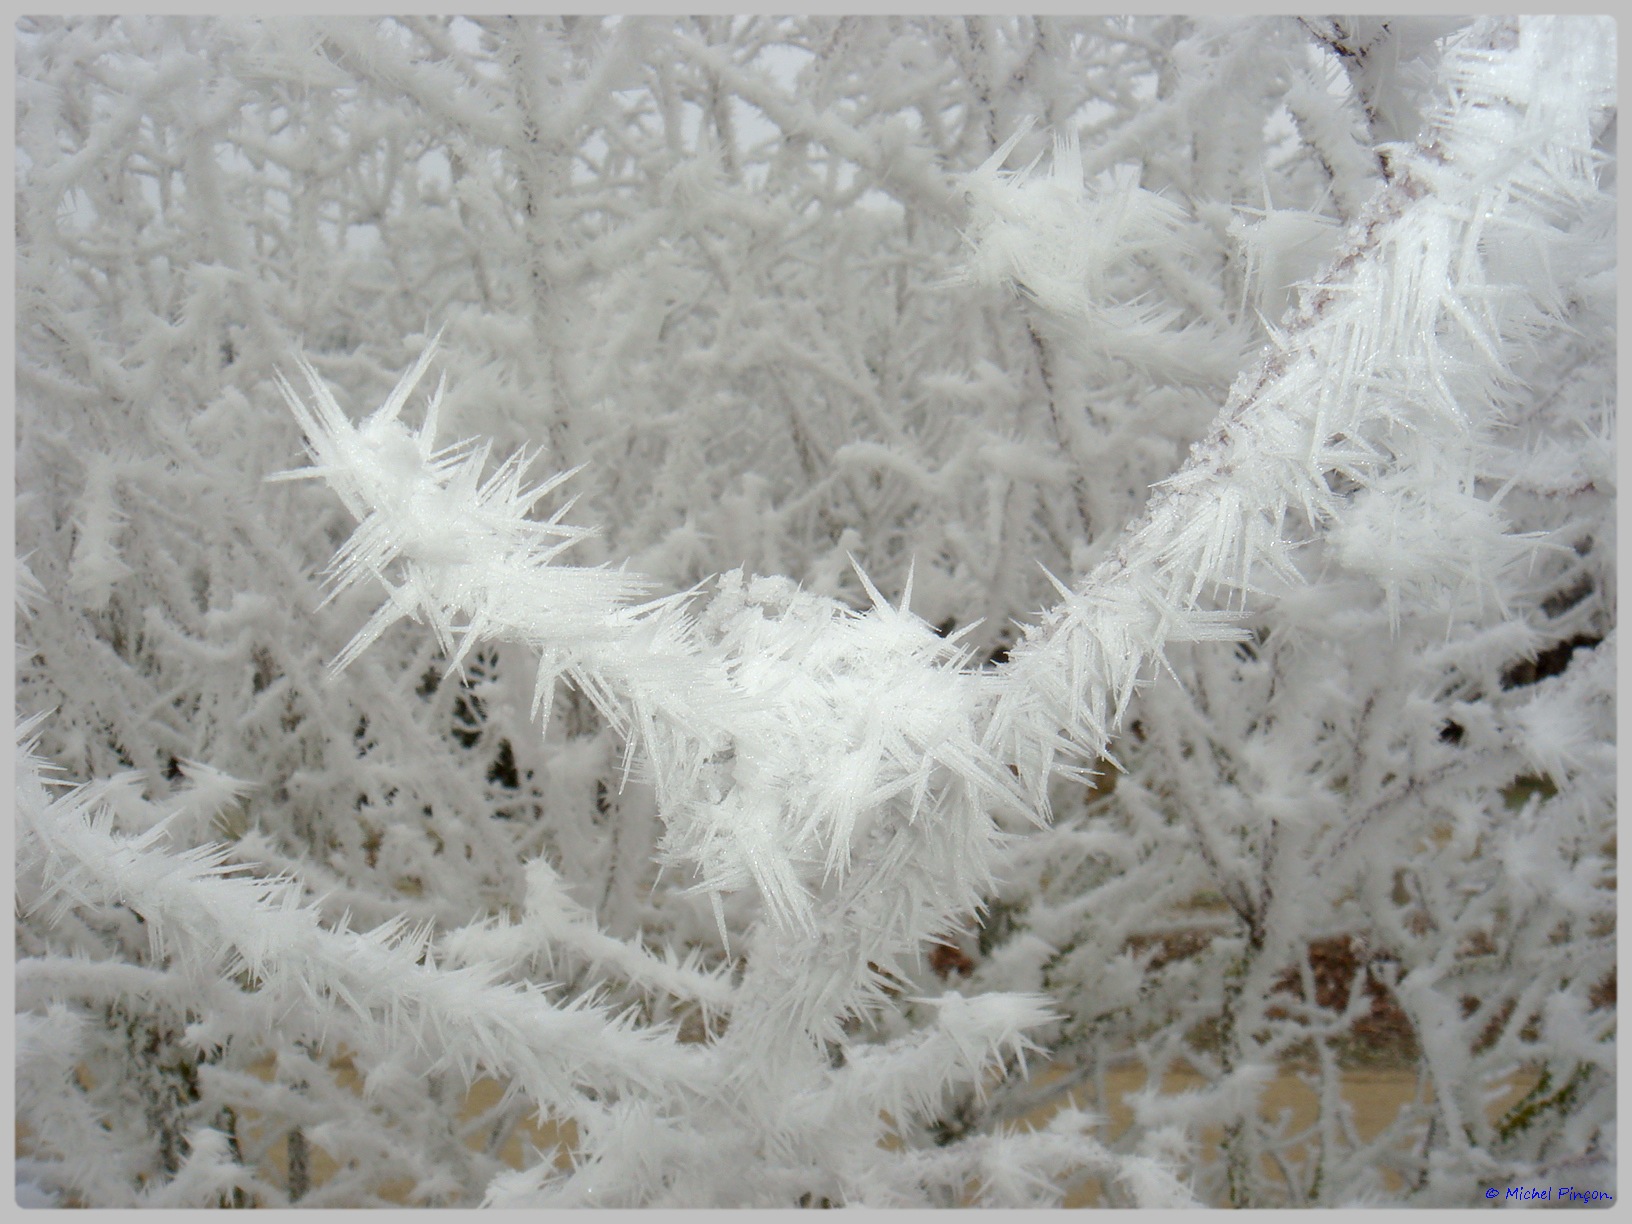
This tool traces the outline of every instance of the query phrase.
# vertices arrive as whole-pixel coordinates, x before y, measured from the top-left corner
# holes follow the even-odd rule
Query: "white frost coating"
[[[409,18],[278,23],[23,18],[18,31],[18,688],[19,724],[18,944],[20,1195],[92,1206],[378,1205],[390,1185],[424,1206],[1053,1206],[1096,1188],[1110,1205],[1464,1205],[1496,1178],[1605,1175],[1614,1135],[1614,366],[1613,23],[1583,20]],[[1348,1057],[1380,1032],[1429,1085],[1375,1141],[1357,1136],[1342,1091]],[[1320,1101],[1308,1130],[1264,1108],[1289,1065]],[[1148,1086],[1115,1152],[1104,1143],[1126,1071]],[[530,1151],[520,1124],[547,1110],[572,1150]],[[1034,136],[1030,114],[1054,126],[1052,161],[1003,169]],[[263,485],[300,428],[313,466]],[[1540,1074],[1522,1105],[1492,1114],[1516,1066]],[[355,423],[339,405],[364,387],[384,405]],[[403,337],[424,318],[446,319],[445,344]],[[49,798],[46,755],[82,786]],[[272,373],[305,343],[299,391]],[[473,1077],[492,1075],[502,1095],[465,1106]],[[430,366],[449,367],[415,421]]]

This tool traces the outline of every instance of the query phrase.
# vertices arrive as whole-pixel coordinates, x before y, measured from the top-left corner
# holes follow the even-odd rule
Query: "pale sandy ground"
[[[1417,1077],[1413,1069],[1354,1070],[1344,1075],[1342,1094],[1354,1112],[1354,1125],[1362,1141],[1375,1137],[1418,1092]],[[568,1167],[576,1137],[574,1125],[527,1121],[514,1130],[500,1149],[498,1156],[515,1169],[533,1163],[532,1151],[554,1151],[557,1166]],[[1314,1119],[1318,1099],[1295,1073],[1287,1070],[1269,1084],[1260,1106],[1265,1117],[1274,1117],[1290,1109],[1294,1128],[1306,1126]],[[1140,1068],[1112,1072],[1107,1078],[1109,1126],[1103,1137],[1113,1142],[1131,1123],[1134,1113],[1126,1098],[1144,1088],[1146,1074]],[[481,1079],[466,1096],[460,1119],[470,1121],[497,1102],[503,1089],[497,1080]],[[334,1159],[316,1144],[307,1147],[310,1188],[320,1188],[338,1170]],[[273,1143],[261,1165],[272,1182],[286,1185],[288,1144],[286,1135]],[[1531,1086],[1534,1077],[1519,1075],[1511,1080],[1507,1091],[1489,1106],[1492,1120],[1506,1112]],[[1065,1201],[1065,1207],[1089,1207],[1100,1203],[1101,1187],[1093,1179],[1076,1188]],[[1195,1074],[1170,1073],[1162,1083],[1162,1095],[1171,1095],[1202,1086]],[[332,1064],[341,1083],[360,1094],[363,1083],[344,1054]],[[378,1194],[390,1201],[408,1203],[413,1184],[405,1180],[380,1184]],[[253,1111],[245,1111],[238,1126],[248,1147],[258,1149],[262,1137]],[[1204,1158],[1215,1156],[1221,1135],[1215,1127],[1198,1136]],[[1021,1127],[1041,1126],[1062,1103],[1034,1111],[1020,1122]],[[17,1154],[27,1154],[27,1127],[18,1126]],[[272,1078],[271,1058],[253,1068],[264,1079]],[[467,1140],[474,1150],[483,1146],[486,1136],[478,1134]],[[1045,1067],[1034,1074],[1039,1083],[1052,1077]]]
[[[1414,1099],[1419,1087],[1414,1069],[1367,1069],[1345,1073],[1342,1093],[1354,1112],[1354,1125],[1362,1140],[1372,1139],[1393,1121],[1400,1107]],[[512,1133],[498,1155],[516,1169],[530,1163],[529,1152],[555,1149],[557,1165],[567,1167],[575,1137],[574,1126],[527,1122]],[[1274,1118],[1289,1108],[1294,1128],[1307,1126],[1315,1117],[1317,1096],[1290,1070],[1277,1077],[1266,1090],[1261,1105],[1263,1115]],[[1145,1087],[1145,1074],[1140,1068],[1113,1072],[1106,1078],[1110,1100],[1108,1138],[1113,1141],[1132,1123],[1133,1111],[1125,1098]],[[497,1102],[502,1090],[499,1081],[483,1078],[467,1095],[461,1118],[469,1120]],[[1533,1077],[1517,1076],[1504,1095],[1489,1106],[1492,1119],[1503,1115],[1531,1087]],[[308,1150],[313,1187],[325,1182],[335,1171],[335,1162],[316,1146]],[[1100,1202],[1100,1187],[1092,1180],[1072,1192],[1063,1205],[1067,1207],[1095,1206]],[[1171,1073],[1163,1080],[1162,1093],[1168,1095],[1200,1087],[1200,1076]],[[279,1140],[271,1150],[269,1161],[280,1183],[286,1170],[286,1140]],[[1221,1136],[1215,1127],[1199,1136],[1203,1151],[1215,1154]],[[405,1202],[409,1184],[381,1186],[382,1197]],[[1022,1120],[1021,1126],[1041,1126],[1057,1107],[1037,1110]],[[343,1062],[340,1073],[342,1081],[360,1092],[361,1080]],[[1048,1069],[1035,1073],[1040,1082],[1050,1077]],[[481,1137],[472,1137],[470,1146],[477,1147]],[[245,1128],[254,1132],[253,1120]]]

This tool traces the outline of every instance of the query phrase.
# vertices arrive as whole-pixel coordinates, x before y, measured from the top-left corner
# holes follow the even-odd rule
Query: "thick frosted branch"
[[[667,830],[664,853],[695,865],[704,888],[717,891],[755,884],[778,924],[814,931],[812,896],[833,881],[871,868],[858,852],[930,812],[945,813],[929,841],[905,828],[890,851],[952,868],[919,880],[873,934],[905,948],[931,932],[943,915],[976,905],[994,833],[986,809],[1016,803],[1011,775],[978,742],[988,681],[965,670],[966,652],[902,608],[892,608],[868,582],[875,606],[864,614],[799,590],[786,580],[726,575],[702,619],[693,622],[680,597],[635,606],[647,584],[620,571],[558,565],[555,558],[584,532],[562,524],[560,512],[540,523],[527,510],[570,472],[523,491],[524,458],[515,455],[482,480],[487,448],[464,443],[438,452],[434,443],[439,396],[433,398],[422,429],[412,434],[396,418],[432,356],[428,348],[378,411],[354,427],[309,364],[310,406],[284,383],[284,394],[306,433],[314,466],[285,476],[322,476],[360,522],[329,568],[336,589],[372,578],[386,587],[388,599],[335,662],[341,668],[406,614],[429,622],[456,663],[482,637],[521,641],[541,654],[535,709],[547,705],[556,675],[566,675],[646,754]],[[949,865],[935,847],[956,850]]]
[[[1014,651],[994,733],[1039,800],[1056,752],[1067,746],[1091,762],[1103,751],[1142,673],[1167,641],[1231,637],[1227,616],[1205,610],[1204,597],[1221,590],[1242,598],[1264,579],[1299,580],[1292,549],[1318,531],[1341,525],[1340,552],[1355,569],[1369,566],[1392,600],[1417,582],[1484,587],[1515,553],[1494,514],[1462,514],[1463,524],[1480,529],[1445,547],[1444,523],[1422,507],[1418,496],[1471,496],[1474,451],[1511,389],[1507,368],[1541,328],[1560,326],[1547,244],[1560,240],[1560,220],[1579,215],[1597,195],[1590,117],[1613,75],[1588,26],[1493,24],[1484,43],[1449,56],[1446,76],[1455,88],[1418,148],[1396,155],[1392,180],[1351,233],[1349,248],[1303,297],[1301,310],[1249,374],[1238,379],[1219,421],[1107,558],[1074,587]],[[1376,540],[1363,515],[1376,495],[1390,498],[1387,540]],[[1353,500],[1333,492],[1333,472],[1362,486]]]

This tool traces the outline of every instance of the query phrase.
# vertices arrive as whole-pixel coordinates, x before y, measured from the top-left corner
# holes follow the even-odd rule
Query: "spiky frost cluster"
[[[1177,308],[1165,301],[1150,273],[1150,264],[1173,270],[1194,251],[1193,219],[1176,203],[1140,185],[1137,166],[1122,164],[1101,172],[1091,186],[1085,182],[1081,149],[1074,131],[1055,132],[1050,170],[1039,174],[1040,153],[1021,171],[1000,168],[1034,124],[1029,116],[964,183],[971,214],[964,238],[969,248],[957,282],[1012,290],[1033,307],[1052,332],[1074,348],[1181,379],[1211,380],[1234,368],[1237,352],[1229,340],[1198,324],[1184,324]]]
[[[456,670],[471,648],[505,617],[526,639],[578,647],[607,634],[606,621],[643,589],[639,583],[609,570],[550,564],[586,532],[561,522],[566,505],[544,522],[527,517],[528,510],[574,473],[566,471],[530,488],[523,486],[530,460],[518,451],[483,478],[492,447],[468,442],[438,449],[435,443],[443,386],[438,387],[416,432],[400,421],[401,412],[436,352],[434,340],[381,406],[354,427],[315,370],[304,360],[299,363],[313,397],[310,406],[280,374],[277,383],[305,433],[314,465],[273,479],[325,478],[358,520],[358,528],[330,564],[331,596],[369,577],[383,584],[388,598],[332,664],[338,670],[354,659],[395,622],[405,617],[427,620]],[[393,579],[395,562],[403,574]]]

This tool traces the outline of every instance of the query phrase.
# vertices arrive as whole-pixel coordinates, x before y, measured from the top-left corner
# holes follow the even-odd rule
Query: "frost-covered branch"
[[[1490,48],[1461,48],[1446,69],[1460,88],[1434,120],[1418,153],[1396,155],[1392,181],[1352,230],[1348,247],[1314,286],[1250,372],[1237,381],[1221,417],[1105,561],[1078,583],[1014,652],[1013,683],[996,719],[1000,740],[1021,763],[1034,797],[1040,797],[1062,726],[1080,757],[1095,761],[1108,743],[1142,671],[1167,641],[1229,639],[1228,615],[1206,609],[1203,596],[1301,581],[1293,550],[1317,532],[1334,535],[1339,563],[1381,579],[1393,605],[1403,587],[1416,593],[1464,585],[1483,590],[1523,546],[1506,537],[1494,507],[1474,493],[1472,457],[1511,393],[1507,370],[1542,327],[1565,325],[1548,276],[1548,243],[1568,249],[1558,219],[1583,214],[1596,199],[1592,95],[1559,96],[1552,82],[1594,55],[1589,36],[1533,31],[1504,57]],[[1335,492],[1334,477],[1359,486],[1355,495]],[[1508,268],[1509,251],[1527,264]],[[1066,304],[1042,297],[1059,314]],[[1501,71],[1477,71],[1500,59]]]
[[[247,975],[269,1007],[300,1010],[319,1031],[333,1009],[362,1017],[390,1047],[430,1052],[433,1063],[453,1066],[469,1083],[481,1069],[514,1077],[541,1107],[570,1111],[585,1086],[605,1091],[636,1084],[650,1092],[676,1091],[685,1086],[697,1061],[683,1057],[661,1033],[641,1033],[579,1000],[563,1008],[550,1004],[542,991],[494,985],[494,968],[439,968],[426,957],[428,934],[397,922],[363,933],[327,930],[305,906],[293,881],[234,877],[216,850],[167,855],[156,848],[163,826],[134,838],[117,836],[97,814],[98,796],[81,788],[51,801],[37,778],[38,761],[22,746],[18,784],[20,872],[40,878],[32,908],[117,904],[140,916],[156,954],[174,959],[182,972],[207,977]]]

